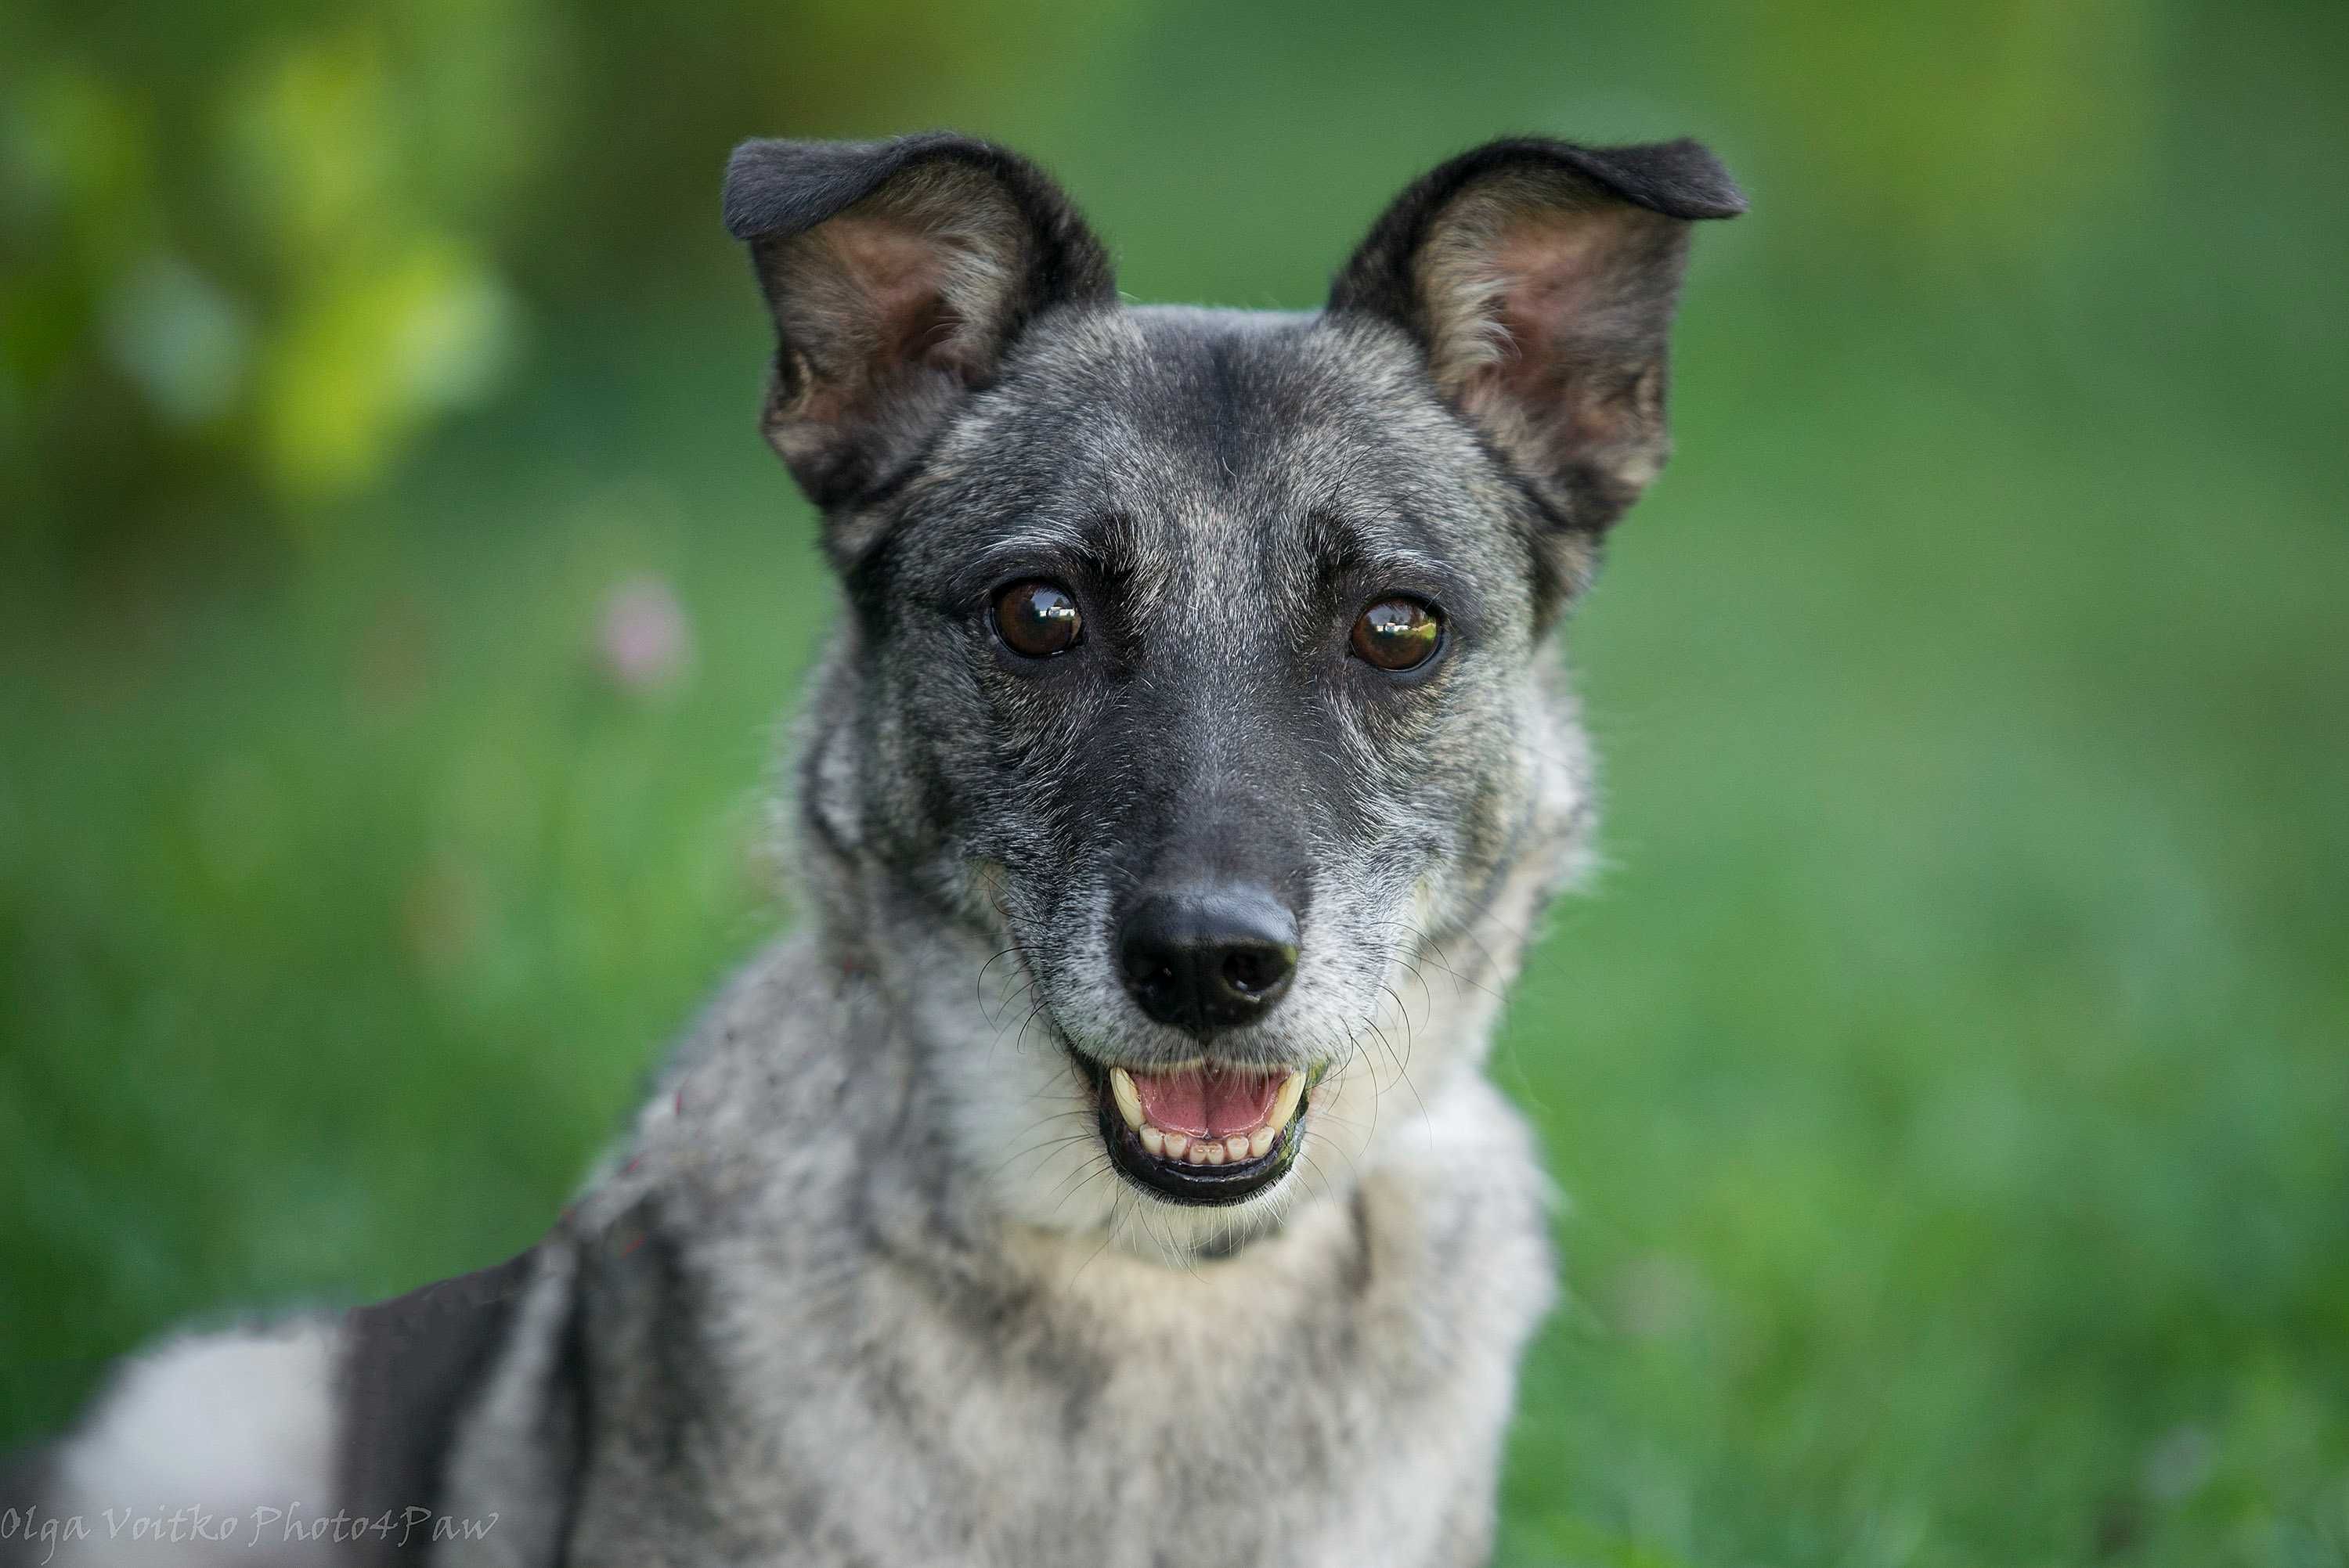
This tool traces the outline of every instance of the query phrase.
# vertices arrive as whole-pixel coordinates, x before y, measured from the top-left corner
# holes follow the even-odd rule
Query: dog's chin
[[[1248,1069],[1199,1062],[1171,1069],[1125,1069],[1072,1051],[1078,1068],[1092,1088],[1099,1133],[1114,1171],[1129,1184],[1163,1202],[1200,1208],[1237,1204],[1271,1191],[1291,1172],[1302,1146],[1315,1073],[1304,1068]]]

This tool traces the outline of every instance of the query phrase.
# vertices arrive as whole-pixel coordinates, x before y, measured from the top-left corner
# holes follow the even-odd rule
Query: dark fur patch
[[[531,1278],[535,1254],[527,1252],[500,1265],[437,1283],[349,1314],[341,1370],[339,1496],[355,1515],[407,1519],[419,1508],[437,1516],[445,1487],[443,1470],[458,1424],[504,1341],[516,1300]],[[419,1559],[429,1549],[429,1529],[365,1537],[355,1561],[388,1562]]]

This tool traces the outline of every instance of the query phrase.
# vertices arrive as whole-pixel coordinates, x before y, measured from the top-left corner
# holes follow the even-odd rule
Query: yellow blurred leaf
[[[261,438],[270,475],[289,499],[322,499],[356,490],[380,474],[403,439],[427,417],[482,395],[492,387],[511,357],[514,313],[507,289],[483,262],[460,242],[434,235],[387,258],[364,255],[318,277],[294,305],[272,350],[260,412]]]

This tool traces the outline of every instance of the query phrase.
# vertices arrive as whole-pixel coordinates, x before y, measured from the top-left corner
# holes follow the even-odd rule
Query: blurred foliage
[[[331,8],[260,3],[224,8],[45,5],[0,26],[0,448],[22,516],[67,546],[108,547],[152,531],[317,528],[337,501],[378,485],[419,433],[500,389],[547,302],[626,294],[654,268],[677,276],[676,227],[708,227],[718,162],[737,137],[862,113],[880,125],[913,104],[954,105],[951,82],[1048,57],[1054,37],[1105,26],[1114,7],[937,4],[770,5],[716,0],[666,6],[559,6],[542,0],[423,0]]]
[[[520,310],[500,258],[502,212],[540,156],[552,84],[530,74],[540,19],[520,4],[409,5],[317,24],[249,7],[217,27],[210,13],[167,14],[18,41],[5,66],[5,272],[0,274],[0,374],[6,377],[7,438],[51,484],[52,527],[163,526],[190,504],[190,489],[222,473],[250,479],[281,503],[277,515],[375,483],[416,429],[492,392],[509,366]]]
[[[2074,1563],[2308,1568],[2349,1557],[2349,518],[2338,428],[2349,397],[2349,6],[2181,0],[1665,0],[1654,5],[828,0],[178,6],[40,0],[0,14],[0,1445],[65,1420],[115,1355],[175,1323],[235,1305],[382,1295],[527,1245],[630,1103],[658,1041],[779,918],[762,846],[773,725],[833,614],[806,513],[751,429],[766,329],[714,200],[725,150],[745,134],[867,135],[952,122],[1032,150],[1071,184],[1137,297],[1308,308],[1377,208],[1419,168],[1496,131],[1708,138],[1754,194],[1754,213],[1701,236],[1677,352],[1680,451],[1568,633],[1607,769],[1609,872],[1533,952],[1494,1069],[1540,1127],[1561,1184],[1568,1300],[1533,1352],[1506,1481],[1502,1562],[1561,1568],[1941,1568]]]

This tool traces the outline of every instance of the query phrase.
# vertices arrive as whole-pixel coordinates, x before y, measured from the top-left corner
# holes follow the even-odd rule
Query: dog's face
[[[730,172],[729,220],[751,245],[781,336],[766,429],[820,506],[854,613],[806,778],[810,820],[916,959],[890,970],[937,1062],[962,1159],[1019,1217],[1064,1225],[1131,1215],[1126,1231],[1177,1252],[1262,1227],[1299,1181],[1367,1148],[1381,1088],[1434,1086],[1483,1029],[1442,1027],[1428,965],[1489,988],[1582,813],[1579,740],[1537,655],[1613,521],[1663,458],[1663,341],[1692,219],[1737,211],[1734,187],[1694,144],[1597,151],[1543,142],[1499,143],[1453,161],[1406,191],[1345,268],[1327,312],[1299,316],[1122,306],[1098,244],[1041,174],[1000,150],[940,136],[861,146],[751,143]],[[936,1027],[960,997],[987,1029]]]

